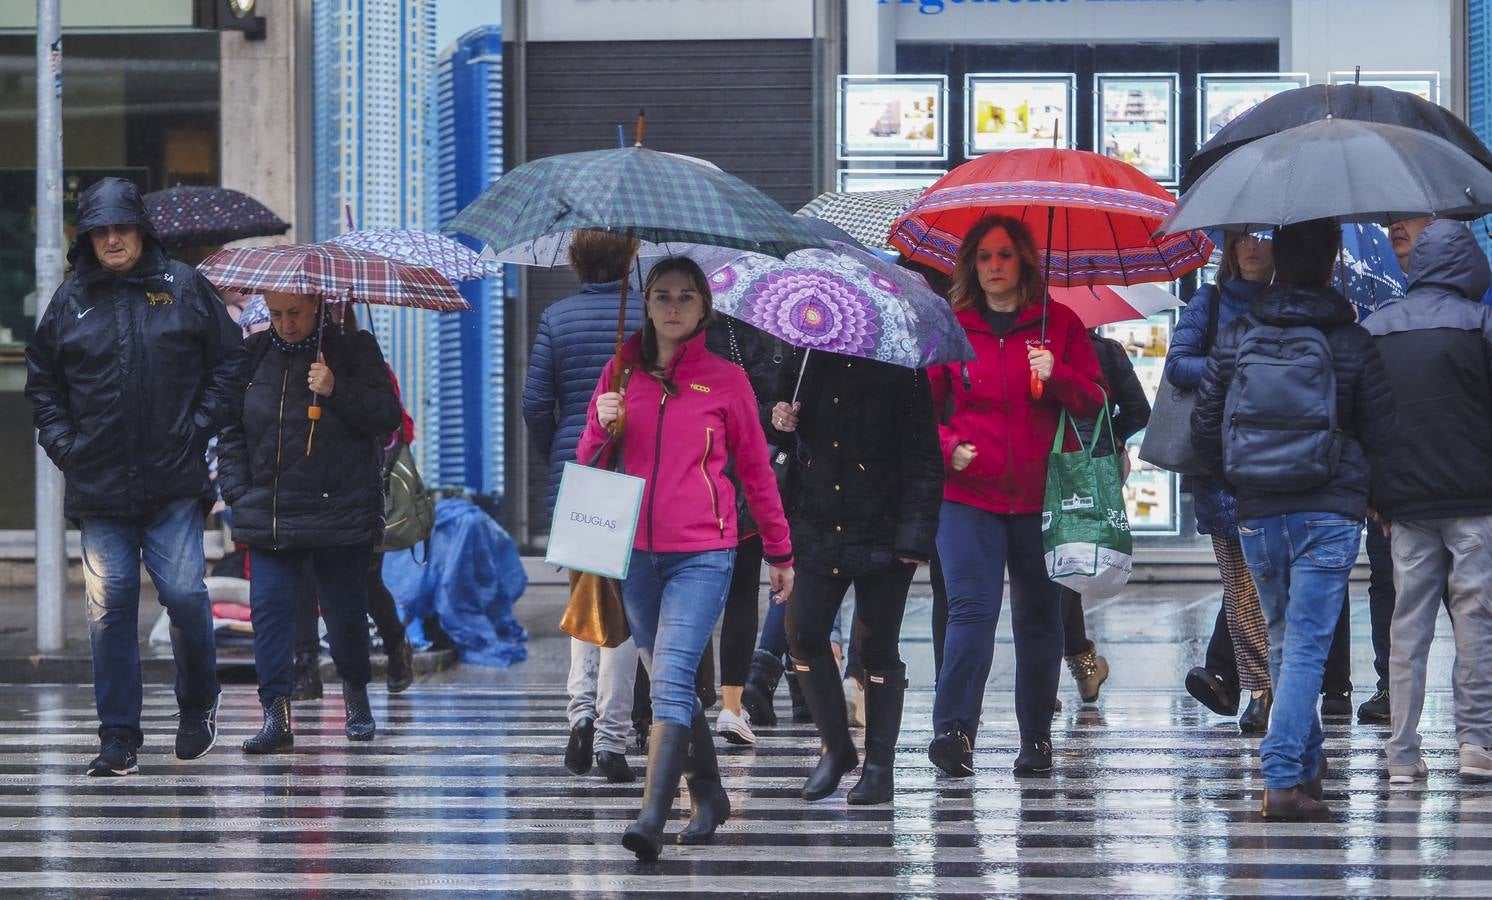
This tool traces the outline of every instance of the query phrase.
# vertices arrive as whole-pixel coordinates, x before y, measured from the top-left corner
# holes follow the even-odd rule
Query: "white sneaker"
[[[749,714],[744,709],[740,715],[722,707],[717,717],[716,732],[729,743],[737,745],[751,745],[755,743],[755,736],[750,726]]]
[[[1492,750],[1469,744],[1461,744],[1459,750],[1459,773],[1464,776],[1492,778]]]
[[[851,676],[846,676],[843,681],[843,688],[851,727],[866,727],[865,707],[865,690],[860,681]]]
[[[1427,765],[1423,759],[1418,759],[1411,765],[1388,765],[1388,777],[1390,785],[1410,785],[1417,781],[1427,780],[1428,770]]]

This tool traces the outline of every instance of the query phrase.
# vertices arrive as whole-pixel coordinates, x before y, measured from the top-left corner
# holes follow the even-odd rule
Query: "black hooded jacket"
[[[1374,313],[1365,323],[1380,352],[1393,390],[1398,420],[1391,446],[1374,464],[1373,501],[1379,512],[1387,518],[1409,520],[1492,515],[1492,314],[1492,309],[1479,303],[1492,277],[1487,260],[1468,227],[1451,220],[1432,221],[1420,236],[1411,255],[1408,292],[1403,299]]]
[[[306,382],[313,352],[286,352],[273,344],[271,331],[256,333],[246,342],[250,370],[241,419],[226,430],[219,442],[219,489],[232,508],[234,539],[253,547],[290,549],[377,544],[384,533],[384,508],[381,448],[390,434],[403,426],[402,410],[376,339],[367,331],[344,333],[328,327],[320,347],[334,380],[332,395],[322,399],[309,456],[306,452],[312,424],[306,413],[314,398]]]
[[[1355,314],[1349,302],[1333,289],[1277,285],[1263,291],[1251,304],[1248,316],[1237,319],[1220,333],[1207,362],[1191,423],[1192,441],[1200,459],[1208,464],[1236,498],[1240,520],[1303,512],[1335,513],[1348,518],[1363,518],[1366,514],[1369,483],[1369,456],[1383,453],[1392,437],[1394,418],[1393,393],[1378,352],[1366,330],[1355,323]],[[1337,421],[1344,438],[1340,461],[1329,483],[1307,492],[1277,492],[1228,486],[1223,471],[1224,402],[1235,372],[1237,352],[1251,324],[1249,318],[1264,324],[1284,326],[1311,325],[1323,331],[1333,356],[1337,387]]]
[[[189,497],[212,498],[204,454],[209,438],[237,418],[242,398],[242,339],[214,287],[191,267],[167,258],[152,229],[137,187],[124,179],[106,178],[91,185],[79,200],[78,235],[67,255],[76,270],[55,292],[27,350],[27,397],[31,401],[40,445],[66,475],[65,514],[73,520],[92,517],[133,518],[149,515],[166,502]],[[105,225],[139,225],[144,231],[144,251],[131,271],[118,275],[103,268],[95,258],[87,232]]]

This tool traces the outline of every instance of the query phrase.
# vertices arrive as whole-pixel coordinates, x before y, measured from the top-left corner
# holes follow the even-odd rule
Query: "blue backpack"
[[[1330,481],[1338,466],[1344,441],[1337,420],[1337,385],[1333,356],[1327,337],[1320,329],[1310,326],[1265,326],[1245,316],[1248,328],[1237,351],[1234,377],[1225,397],[1223,425],[1223,458],[1225,475],[1232,484],[1252,490],[1285,493],[1314,489]]]

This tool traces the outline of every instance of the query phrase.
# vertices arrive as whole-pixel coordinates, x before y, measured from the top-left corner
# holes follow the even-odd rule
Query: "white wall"
[[[814,0],[526,0],[527,32],[529,41],[618,41],[740,39],[793,39],[814,37]]]
[[[1359,65],[1365,70],[1436,71],[1440,73],[1440,102],[1464,116],[1463,90],[1456,64],[1458,48],[1467,41],[1457,0],[1295,0],[1291,16],[1291,41],[1288,48],[1282,46],[1282,59],[1289,59],[1293,71],[1309,72],[1313,83],[1325,81],[1330,71],[1350,71]]]

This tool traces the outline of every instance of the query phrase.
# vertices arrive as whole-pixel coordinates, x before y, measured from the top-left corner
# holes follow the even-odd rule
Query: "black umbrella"
[[[1258,139],[1291,128],[1330,117],[1402,126],[1443,137],[1492,170],[1492,153],[1462,120],[1449,111],[1414,94],[1384,87],[1349,84],[1316,84],[1279,93],[1265,100],[1224,127],[1194,154],[1183,171],[1182,188],[1189,188],[1200,176],[1228,154]]]
[[[1387,221],[1424,215],[1469,219],[1492,210],[1492,171],[1447,140],[1425,132],[1393,125],[1329,118],[1264,137],[1228,154],[1188,189],[1159,229],[1160,234],[1219,227],[1248,230],[1332,217],[1350,221]]]
[[[169,248],[200,245],[217,246],[239,239],[284,234],[290,226],[259,201],[237,190],[208,186],[178,186],[144,195],[143,200],[162,243]]]

